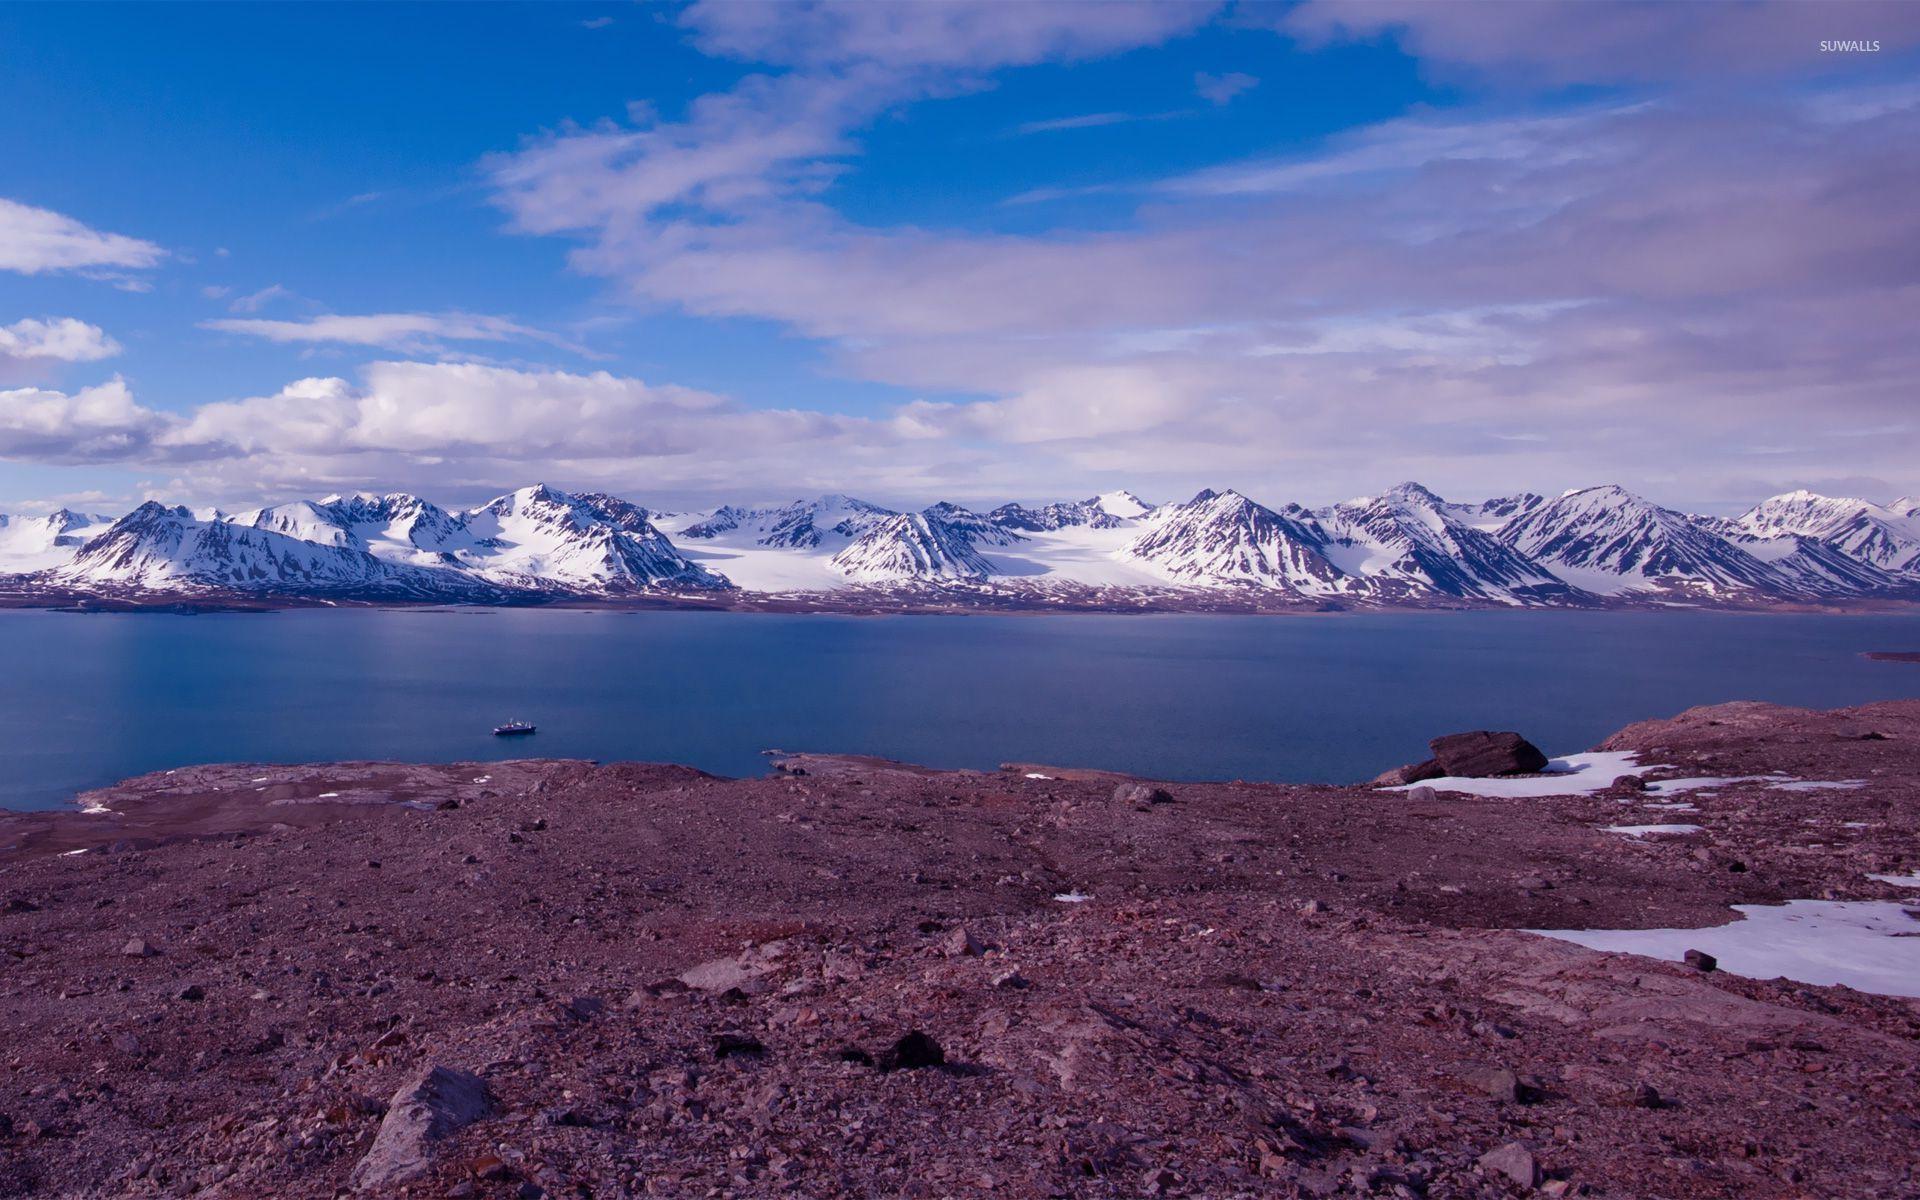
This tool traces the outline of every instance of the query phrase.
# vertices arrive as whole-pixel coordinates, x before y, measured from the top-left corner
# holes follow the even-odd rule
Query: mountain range
[[[1469,606],[1531,607],[1677,603],[1746,606],[1920,600],[1920,501],[1873,502],[1794,492],[1768,499],[1737,518],[1701,517],[1666,508],[1614,485],[1576,489],[1551,498],[1527,492],[1474,503],[1451,503],[1417,483],[1404,483],[1381,494],[1316,509],[1265,505],[1233,490],[1204,490],[1187,501],[1150,505],[1128,491],[1035,506],[1011,503],[983,511],[945,502],[903,512],[842,495],[696,512],[657,512],[612,495],[527,486],[472,509],[450,510],[408,493],[339,495],[230,514],[147,502],[118,519],[63,510],[44,516],[0,516],[0,581],[12,603],[66,603],[94,596],[135,603],[236,596],[260,600],[479,603],[643,599],[715,604],[789,602],[818,607],[906,604],[1129,608]]]

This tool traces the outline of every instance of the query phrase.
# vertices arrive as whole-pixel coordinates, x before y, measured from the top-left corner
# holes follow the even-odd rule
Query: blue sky
[[[68,501],[110,509],[149,495],[232,505],[349,488],[404,488],[463,503],[539,477],[675,505],[842,489],[889,501],[1054,497],[1125,485],[1160,499],[1205,485],[1236,486],[1269,501],[1325,502],[1415,477],[1458,495],[1616,480],[1670,502],[1722,508],[1792,485],[1890,495],[1915,489],[1911,368],[1916,100],[1913,9],[1891,5],[1530,5],[1296,4],[1148,2],[1123,4],[0,5],[0,135],[0,511]],[[1820,52],[1826,36],[1880,38],[1874,53]]]

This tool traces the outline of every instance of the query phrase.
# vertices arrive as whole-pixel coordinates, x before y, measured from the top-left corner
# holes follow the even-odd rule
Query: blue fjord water
[[[1920,617],[1667,613],[1395,613],[1293,617],[1149,616],[874,617],[555,610],[354,611],[182,616],[0,612],[0,808],[56,807],[80,790],[151,770],[205,762],[380,758],[429,761],[531,756],[678,761],[730,776],[763,774],[767,747],[867,753],[945,767],[991,768],[1008,759],[1103,767],[1160,777],[1351,781],[1421,756],[1428,736],[1470,727],[1518,728],[1554,754],[1585,748],[1625,723],[1715,701],[1757,699],[1824,707],[1920,696],[1920,666],[1866,661],[1865,650],[1920,650]],[[515,716],[540,725],[531,739],[494,739],[490,727]]]

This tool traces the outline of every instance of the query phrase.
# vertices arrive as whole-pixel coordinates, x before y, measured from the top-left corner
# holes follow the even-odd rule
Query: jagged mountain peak
[[[1885,506],[1854,497],[1830,497],[1802,489],[1771,497],[1737,518],[1739,526],[1761,537],[1789,535],[1815,538],[1833,545],[1858,560],[1895,573],[1920,574],[1920,517],[1900,509],[1901,502]]]
[[[1345,590],[1354,582],[1322,553],[1328,541],[1324,532],[1310,522],[1269,509],[1232,490],[1218,491],[1208,488],[1197,493],[1190,501],[1157,509],[1157,520],[1126,546],[1126,556],[1181,584],[1262,586],[1308,594],[1326,595]]]
[[[890,515],[861,534],[859,538],[833,555],[832,562],[846,577],[857,582],[878,583],[924,580],[978,582],[993,574],[993,565],[977,552],[970,529],[930,511]]]
[[[726,505],[683,531],[683,537],[712,538],[738,530],[751,530],[756,544],[773,548],[812,549],[851,541],[895,513],[891,510],[842,493],[829,493],[772,507],[750,508]]]
[[[1612,484],[1574,490],[1512,519],[1499,532],[1500,539],[1574,586],[1605,595],[1637,590],[1680,591],[1713,595],[1730,592],[1773,592],[1783,583],[1779,576],[1753,555],[1684,514],[1660,506]]]
[[[1148,514],[1153,508],[1130,490],[1118,489],[1096,495],[1083,503],[1119,520],[1137,519]]]
[[[1489,599],[1507,602],[1565,602],[1573,598],[1572,590],[1550,573],[1469,520],[1470,507],[1454,506],[1421,484],[1409,482],[1392,487],[1380,495],[1334,506],[1318,517],[1332,540],[1324,553],[1349,574],[1400,582],[1412,590],[1451,597]]]

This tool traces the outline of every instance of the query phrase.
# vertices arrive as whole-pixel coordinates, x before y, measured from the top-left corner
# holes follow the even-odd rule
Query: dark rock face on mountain
[[[1742,906],[1823,894],[1841,901],[1896,901],[1914,893],[1871,876],[1920,871],[1920,702],[1829,712],[1729,704],[1627,728],[1608,745],[1639,754],[1650,781],[1718,775],[1733,782],[1687,794],[1700,835],[1639,840],[1605,828],[1663,820],[1667,796],[1572,794],[1515,799],[1234,783],[1179,783],[1175,803],[1116,802],[1114,774],[1046,768],[950,773],[873,759],[790,756],[785,776],[727,781],[675,766],[549,762],[187,767],[88,794],[93,813],[0,815],[0,1009],[7,1032],[0,1099],[0,1182],[17,1197],[334,1197],[354,1183],[369,1197],[664,1196],[1217,1197],[1359,1195],[1488,1198],[1523,1194],[1758,1200],[1909,1195],[1920,1158],[1920,1016],[1900,997],[1742,974],[1736,957],[1705,946],[1719,969],[1586,950],[1519,930],[1713,926]]]
[[[1430,740],[1429,747],[1442,774],[1455,777],[1478,778],[1538,772],[1548,765],[1547,755],[1515,732],[1471,731],[1441,736]]]

